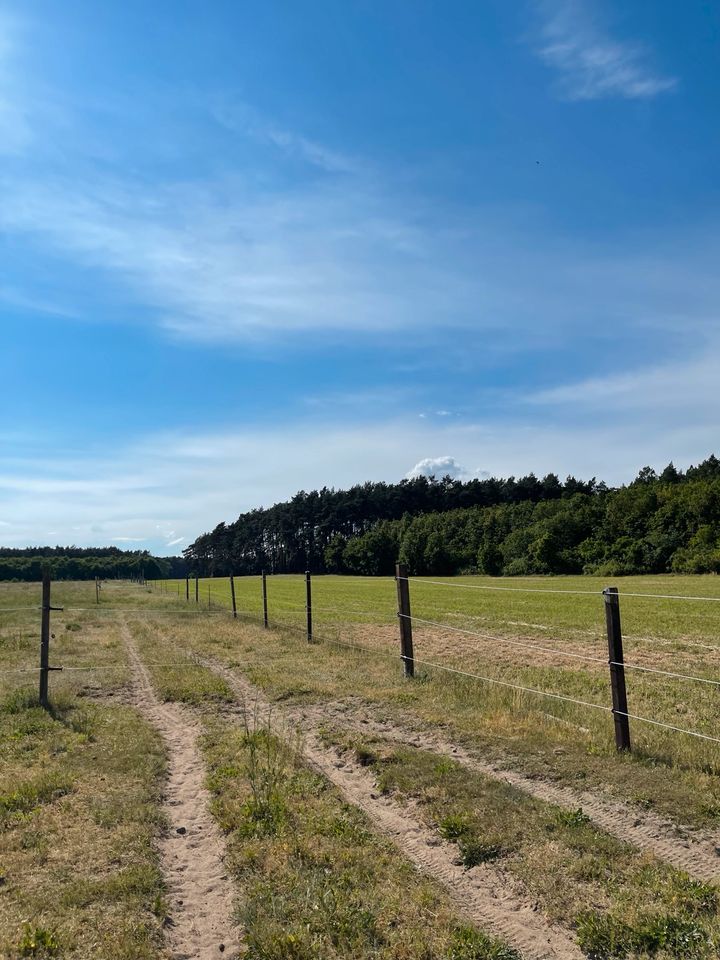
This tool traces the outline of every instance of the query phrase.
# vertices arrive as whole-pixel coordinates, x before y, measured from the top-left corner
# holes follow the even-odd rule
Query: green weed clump
[[[441,835],[448,840],[458,840],[468,835],[471,831],[471,825],[466,815],[461,813],[453,813],[445,816],[440,819],[438,823],[438,829]]]
[[[44,960],[58,956],[60,952],[60,945],[54,933],[50,930],[43,928],[34,928],[26,927],[18,947],[19,956],[23,958],[36,958],[36,960]]]
[[[496,860],[503,856],[506,852],[501,843],[495,843],[475,838],[461,837],[458,842],[458,846],[461,862],[467,869]]]
[[[600,915],[594,912],[587,912],[577,916],[577,929],[578,943],[590,960],[624,960],[631,957],[651,957],[686,958],[690,960],[711,960],[718,956],[714,938],[692,918],[677,916],[661,915],[641,917],[634,925],[612,916]]]
[[[40,773],[32,779],[21,783],[11,792],[4,794],[0,794],[0,818],[16,813],[27,813],[42,804],[57,800],[69,793],[73,786],[73,779],[59,772]]]
[[[470,927],[462,927],[454,931],[452,941],[447,953],[447,960],[522,960],[521,955],[515,950],[496,938],[492,938]]]
[[[557,820],[560,825],[568,827],[578,827],[585,826],[591,823],[591,818],[583,812],[582,807],[573,811],[559,810],[556,815]]]

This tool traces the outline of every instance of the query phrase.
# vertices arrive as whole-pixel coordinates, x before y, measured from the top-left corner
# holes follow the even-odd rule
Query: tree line
[[[145,550],[123,551],[115,547],[99,548],[95,547],[87,548],[57,546],[57,547],[0,548],[0,581],[17,581],[34,582],[41,579],[45,570],[49,570],[54,580],[84,580],[99,577],[103,579],[134,579],[144,575],[148,579],[155,579],[184,576],[187,569],[186,560],[177,557],[163,558],[155,557]]]
[[[616,575],[669,572],[720,572],[720,462],[714,455],[683,473],[671,464],[658,474],[648,466],[629,484],[614,489],[594,479],[584,482],[570,476],[562,483],[556,475],[462,481],[420,477],[395,484],[367,483],[343,490],[301,491],[288,501],[267,508],[252,510],[200,537],[183,552],[190,570],[202,576],[237,574],[314,572],[390,575],[398,558],[416,575],[450,575],[474,572],[491,575],[557,574]]]

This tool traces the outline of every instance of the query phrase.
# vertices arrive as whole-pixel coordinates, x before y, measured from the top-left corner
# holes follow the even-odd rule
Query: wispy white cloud
[[[0,11],[0,155],[22,154],[32,140],[31,124],[23,101],[13,65],[14,55],[19,39],[20,31],[18,22],[5,12]]]
[[[264,117],[248,103],[237,98],[232,100],[225,99],[215,104],[212,109],[213,115],[220,124],[231,132],[252,137],[261,142],[273,145],[291,158],[300,159],[329,173],[344,173],[355,174],[365,172],[366,166],[360,160],[295,131],[283,128],[268,118]]]
[[[648,99],[677,87],[677,78],[664,75],[653,68],[650,52],[644,44],[615,38],[600,24],[591,0],[539,0],[536,6],[543,21],[539,36],[534,44],[540,59],[559,74],[559,92],[566,99],[580,101],[617,97],[628,99]]]
[[[674,236],[673,249],[668,249],[662,236],[628,236],[611,252],[569,238],[538,245],[512,226],[476,211],[472,223],[450,219],[416,206],[411,212],[381,189],[358,180],[340,187],[322,183],[259,194],[242,180],[151,187],[141,182],[57,177],[44,181],[20,175],[1,178],[0,228],[87,269],[100,271],[112,281],[113,306],[125,292],[125,312],[131,322],[137,311],[175,335],[199,340],[232,341],[303,333],[374,334],[391,330],[467,328],[490,331],[510,349],[526,349],[536,335],[545,340],[559,331],[613,335],[646,324],[655,330],[684,329],[714,316],[720,297],[720,280],[714,268],[720,232],[711,225]]]
[[[276,331],[311,330],[372,331],[438,322],[449,315],[458,323],[476,316],[478,289],[469,297],[468,283],[452,264],[451,233],[423,229],[385,206],[385,199],[357,183],[351,190],[323,186],[252,196],[242,182],[156,187],[106,181],[80,183],[66,178],[49,183],[8,177],[1,185],[5,199],[0,212],[0,225],[10,232],[32,236],[56,253],[109,273],[125,283],[133,299],[152,309],[166,328],[197,339],[228,339],[266,336]]]
[[[11,243],[19,238],[34,245],[37,258],[49,253],[108,282],[91,285],[112,300],[113,313],[161,325],[172,336],[209,341],[258,340],[310,333],[317,337],[384,333],[390,330],[433,330],[442,335],[450,328],[489,331],[488,348],[513,351],[562,333],[581,335],[602,323],[606,334],[651,322],[655,330],[702,322],[717,302],[720,285],[714,266],[719,232],[708,226],[695,238],[676,236],[673,250],[664,249],[659,238],[625,237],[612,254],[583,245],[572,236],[538,244],[534,238],[548,229],[531,211],[458,210],[402,198],[388,177],[368,172],[363,162],[264,118],[246,104],[230,100],[212,107],[216,121],[229,130],[310,162],[317,176],[273,180],[265,169],[195,182],[149,182],[124,162],[111,177],[112,161],[86,164],[82,122],[64,115],[56,137],[37,138],[40,144],[57,139],[61,147],[49,168],[19,170],[11,164],[0,178],[0,225]],[[601,47],[604,36],[578,2],[543,4],[545,26],[540,49],[559,62],[560,49],[584,62],[577,50]],[[87,312],[75,305],[47,303],[43,297],[6,287],[0,297],[13,305],[61,316]],[[614,89],[608,67],[604,81],[600,71],[563,70],[566,79],[580,75],[576,90]],[[34,134],[46,128],[47,117],[33,100],[23,102],[17,77],[13,86],[23,113],[32,116]],[[0,98],[3,54],[0,46]]]
[[[566,408],[581,416],[599,412],[605,417],[629,417],[635,422],[644,422],[650,430],[659,433],[668,425],[688,423],[709,425],[720,423],[720,396],[717,391],[718,371],[720,364],[720,344],[711,340],[705,343],[702,353],[676,361],[637,366],[633,369],[569,382],[530,394],[525,398],[532,406],[549,408]]]
[[[166,545],[168,547],[172,547],[177,545],[185,541],[186,537],[178,537],[168,541]]]
[[[0,286],[0,303],[23,312],[78,319],[78,313],[60,304],[36,295],[26,293],[21,290],[12,287]]]

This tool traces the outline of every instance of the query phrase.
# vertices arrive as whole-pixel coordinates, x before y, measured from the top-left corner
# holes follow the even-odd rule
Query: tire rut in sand
[[[570,933],[551,924],[544,919],[526,893],[500,869],[488,864],[467,870],[457,864],[455,846],[440,840],[432,829],[428,828],[413,816],[411,807],[402,806],[391,799],[380,796],[372,773],[358,764],[339,759],[335,751],[324,746],[310,725],[303,725],[303,757],[313,768],[337,787],[346,800],[363,811],[379,832],[391,839],[419,870],[439,882],[446,890],[462,915],[503,938],[520,952],[525,960],[581,960],[583,955]],[[197,657],[198,661],[223,677],[243,704],[253,704],[260,713],[293,727],[303,723],[300,713],[270,704],[259,690],[242,677],[213,660]]]
[[[138,652],[127,624],[122,624],[122,637],[127,651],[133,678],[132,703],[163,737],[168,755],[168,777],[165,790],[165,807],[171,827],[160,843],[161,863],[168,890],[169,916],[165,937],[168,953],[172,960],[212,960],[238,958],[240,951],[239,929],[232,922],[233,890],[224,866],[224,842],[209,810],[210,795],[204,786],[205,768],[197,746],[198,724],[188,712],[178,705],[161,702],[155,693],[148,673]]]
[[[634,810],[622,802],[600,797],[586,791],[579,791],[542,779],[536,779],[515,771],[500,768],[474,756],[462,747],[434,734],[405,728],[393,722],[380,722],[369,716],[367,707],[345,701],[341,704],[326,704],[300,708],[309,722],[316,723],[331,720],[400,744],[425,750],[451,758],[469,769],[513,787],[537,799],[571,810],[580,808],[599,827],[609,834],[687,873],[693,877],[707,882],[720,883],[720,837],[682,827],[651,812]]]

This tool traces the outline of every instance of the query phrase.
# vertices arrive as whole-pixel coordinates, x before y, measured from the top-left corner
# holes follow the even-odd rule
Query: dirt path
[[[649,851],[662,860],[698,879],[720,884],[720,837],[686,829],[651,812],[634,810],[621,802],[578,791],[541,779],[534,779],[515,771],[499,768],[473,756],[460,746],[430,733],[411,730],[390,722],[379,722],[370,717],[367,705],[345,701],[341,703],[305,706],[301,709],[308,723],[316,724],[330,721],[404,745],[419,748],[452,758],[468,768],[514,787],[531,796],[569,810],[581,809],[591,820],[609,834],[642,850]]]
[[[133,679],[132,703],[162,735],[168,753],[169,765],[165,799],[170,828],[160,845],[162,867],[168,890],[169,920],[165,937],[169,955],[174,960],[214,960],[239,957],[240,943],[237,927],[232,923],[233,889],[224,869],[224,844],[220,833],[209,811],[209,795],[204,786],[205,769],[197,747],[198,725],[189,713],[177,705],[162,703],[155,694],[147,671],[139,655],[127,624],[122,624],[122,637],[128,653]]]
[[[302,712],[271,706],[259,690],[242,677],[215,661],[197,657],[198,661],[223,676],[243,704],[253,703],[259,711],[300,730],[303,735],[303,754],[308,763],[338,788],[346,800],[362,810],[380,832],[392,839],[417,868],[443,885],[461,913],[481,927],[491,930],[518,949],[525,960],[581,960],[583,955],[569,933],[547,922],[537,910],[535,904],[515,881],[496,866],[488,864],[468,870],[456,864],[457,853],[455,845],[440,840],[434,831],[414,817],[411,806],[403,806],[389,798],[379,795],[374,777],[370,771],[356,763],[339,757],[336,751],[323,745],[309,724],[303,724]]]

